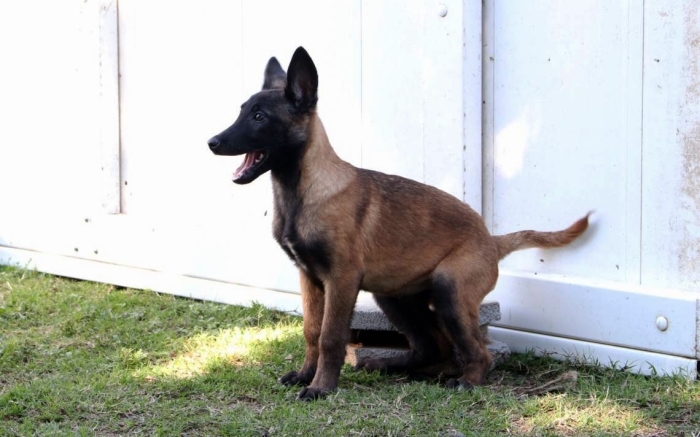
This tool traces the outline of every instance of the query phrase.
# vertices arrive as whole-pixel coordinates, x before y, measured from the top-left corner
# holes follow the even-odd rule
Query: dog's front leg
[[[318,283],[312,280],[304,271],[300,269],[300,285],[303,309],[303,329],[306,346],[305,360],[301,368],[298,372],[294,371],[288,372],[279,379],[285,385],[307,385],[312,381],[316,373],[319,356],[319,339],[321,332],[324,310],[324,294]]]
[[[337,387],[340,372],[346,353],[346,348],[350,332],[349,327],[352,314],[359,290],[359,279],[353,276],[337,278],[325,285],[324,311],[319,340],[320,353],[318,359],[318,368],[311,384],[299,393],[298,400],[311,400],[323,397]]]

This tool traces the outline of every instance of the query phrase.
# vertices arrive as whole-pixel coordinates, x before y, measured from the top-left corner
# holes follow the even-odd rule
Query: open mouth
[[[255,174],[255,172],[267,158],[267,153],[258,149],[257,151],[253,151],[246,154],[243,162],[235,172],[233,176],[233,181],[235,182],[247,179]]]

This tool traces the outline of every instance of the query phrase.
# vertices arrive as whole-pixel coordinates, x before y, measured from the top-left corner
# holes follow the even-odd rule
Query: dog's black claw
[[[303,401],[311,401],[324,398],[328,394],[327,390],[306,387],[299,392],[297,399]]]
[[[279,382],[287,386],[296,385],[298,382],[298,372],[294,371],[291,371],[279,378]]]
[[[308,380],[302,376],[301,376],[299,372],[291,371],[279,378],[280,383],[286,386],[305,385],[310,384],[310,379]]]
[[[446,387],[451,389],[464,390],[470,390],[474,388],[472,384],[465,381],[459,380],[461,379],[450,378],[446,383]]]
[[[365,358],[357,361],[357,362],[353,367],[353,371],[360,371],[365,369],[366,358]]]
[[[357,371],[377,372],[386,373],[387,371],[387,366],[385,360],[379,359],[366,358],[361,360],[354,366],[354,370]]]

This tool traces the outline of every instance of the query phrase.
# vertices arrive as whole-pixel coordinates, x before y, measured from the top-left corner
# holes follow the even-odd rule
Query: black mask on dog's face
[[[248,184],[266,172],[277,168],[299,154],[307,140],[307,128],[309,115],[315,110],[317,99],[318,77],[315,65],[305,49],[300,47],[295,51],[286,74],[275,57],[269,60],[266,68],[262,91],[255,94],[242,104],[238,118],[231,126],[208,141],[208,146],[213,153],[219,155],[245,155],[244,161],[233,175],[233,182],[240,184]]]

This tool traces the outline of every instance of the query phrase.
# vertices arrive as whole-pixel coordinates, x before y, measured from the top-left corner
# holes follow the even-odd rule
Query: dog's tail
[[[551,248],[563,246],[569,244],[583,233],[588,227],[588,219],[591,213],[590,211],[587,215],[577,221],[566,229],[554,232],[541,232],[529,230],[521,231],[492,237],[497,244],[499,259],[502,259],[514,251],[530,248]]]

